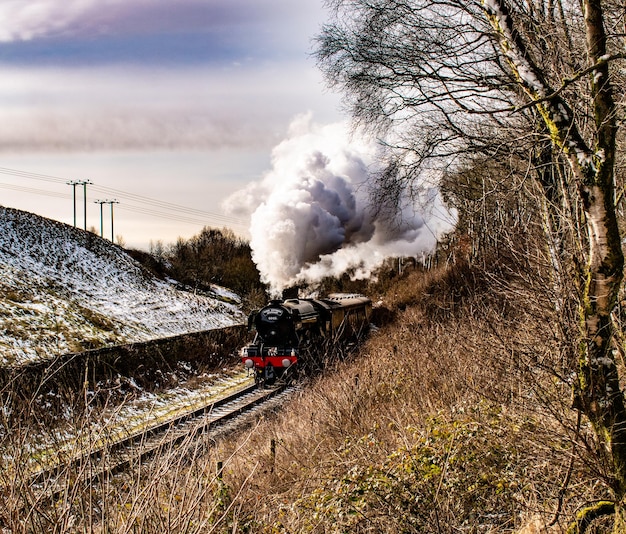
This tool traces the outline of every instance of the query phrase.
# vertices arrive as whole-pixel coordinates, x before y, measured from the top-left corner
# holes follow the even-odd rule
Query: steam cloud
[[[354,278],[365,278],[388,257],[421,255],[433,250],[439,236],[453,228],[455,218],[444,205],[436,187],[424,187],[422,197],[415,202],[404,202],[404,211],[393,218],[379,216],[368,201],[367,181],[378,168],[378,149],[375,143],[349,136],[344,124],[322,126],[314,124],[309,114],[296,118],[291,125],[287,139],[274,148],[272,155],[272,169],[259,181],[236,193],[226,201],[227,210],[240,216],[249,216],[253,258],[261,273],[263,281],[269,284],[273,293],[277,294],[283,289],[302,282],[313,284],[326,276],[338,276],[349,270]],[[416,205],[422,206],[418,214]]]

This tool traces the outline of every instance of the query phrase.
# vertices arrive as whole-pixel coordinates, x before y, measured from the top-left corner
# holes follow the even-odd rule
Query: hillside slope
[[[91,233],[29,213],[0,206],[0,363],[13,363],[122,342],[142,341],[159,337],[209,329],[243,322],[243,316],[236,305],[225,301],[222,290],[213,297],[194,294],[176,289],[175,285],[154,278],[120,248]]]

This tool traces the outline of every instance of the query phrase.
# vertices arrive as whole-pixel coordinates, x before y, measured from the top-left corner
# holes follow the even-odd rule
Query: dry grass
[[[367,343],[358,359],[317,381],[273,421],[268,421],[248,437],[248,445],[229,462],[227,482],[239,496],[242,512],[229,518],[235,531],[272,532],[512,532],[528,523],[549,525],[561,508],[552,530],[565,524],[576,506],[585,499],[599,473],[589,472],[585,466],[593,461],[574,446],[576,415],[569,407],[568,361],[564,346],[548,319],[551,313],[535,295],[529,300],[494,286],[487,275],[460,266],[458,270],[414,276],[408,284],[392,289],[386,298],[401,310],[397,322],[382,329]],[[575,453],[572,481],[561,498],[560,491]]]
[[[247,532],[251,533],[508,532],[562,532],[578,505],[592,498],[606,496],[602,459],[584,423],[577,429],[576,413],[569,408],[569,346],[561,329],[554,326],[550,295],[530,291],[518,280],[502,280],[460,265],[448,271],[415,273],[382,296],[385,306],[397,314],[396,321],[380,328],[351,361],[339,365],[311,383],[279,413],[261,420],[234,439],[213,444],[213,437],[165,452],[128,476],[107,479],[98,485],[74,486],[53,506],[33,502],[27,518],[15,519],[14,507],[0,511],[0,521],[14,532]],[[25,485],[16,480],[6,496],[24,501]],[[216,470],[217,462],[224,464],[219,477]],[[68,482],[77,474],[67,473]]]

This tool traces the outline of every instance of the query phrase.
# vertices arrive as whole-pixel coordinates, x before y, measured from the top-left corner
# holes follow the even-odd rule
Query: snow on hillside
[[[194,294],[176,289],[173,284],[154,278],[120,248],[94,234],[26,212],[0,206],[0,363],[13,363],[117,343],[139,341],[243,323],[245,317],[234,303],[236,296],[216,287],[215,298]]]

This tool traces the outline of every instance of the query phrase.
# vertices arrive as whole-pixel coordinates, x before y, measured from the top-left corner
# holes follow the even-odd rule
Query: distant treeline
[[[244,299],[246,306],[253,307],[265,301],[265,289],[260,279],[260,275],[252,259],[250,246],[248,242],[227,229],[216,229],[205,226],[199,234],[189,239],[179,238],[174,244],[164,245],[162,241],[151,242],[149,252],[130,250],[128,252],[156,275],[161,278],[168,276],[196,291],[210,290],[210,284],[216,284],[232,290]]]

